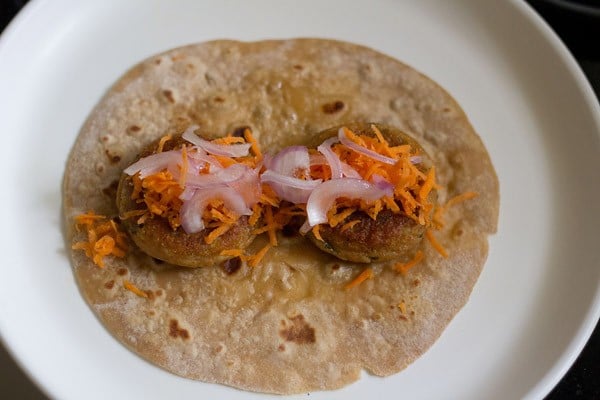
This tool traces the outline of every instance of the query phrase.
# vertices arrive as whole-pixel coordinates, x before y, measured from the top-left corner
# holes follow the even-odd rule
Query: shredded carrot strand
[[[231,229],[232,225],[232,224],[223,223],[220,226],[212,230],[205,238],[205,242],[208,244],[212,244],[217,238],[225,233]]]
[[[249,260],[248,265],[252,267],[256,267],[260,262],[272,246],[269,242],[263,248],[254,255],[249,257]]]
[[[267,233],[268,231],[269,240],[271,245],[273,246],[277,246],[278,242],[277,243],[276,229],[277,227],[274,221],[273,216],[273,212],[272,207],[268,206],[267,206],[265,210],[265,216],[266,224],[268,228]]]
[[[424,256],[423,252],[420,250],[418,250],[415,255],[411,260],[406,263],[399,263],[395,264],[393,268],[397,271],[404,275],[412,268],[416,265],[423,260]]]
[[[156,153],[160,153],[163,151],[165,143],[170,140],[172,139],[172,135],[169,134],[162,137],[159,142]]]
[[[225,136],[227,137],[223,137],[212,140],[212,143],[219,144],[236,144],[245,143],[245,142],[244,138],[240,137],[230,136]]]
[[[324,242],[324,241],[320,233],[320,224],[316,224],[312,229],[312,232],[316,239],[317,239],[322,242]]]
[[[448,258],[448,254],[444,247],[439,243],[433,234],[432,230],[430,229],[426,231],[426,236],[429,241],[436,251],[445,258]]]
[[[130,291],[140,297],[147,298],[148,298],[148,294],[139,288],[129,281],[124,279],[123,284],[124,288]]]
[[[367,267],[355,278],[353,280],[346,284],[344,288],[347,290],[351,289],[359,285],[363,282],[368,279],[371,279],[373,276],[373,272],[372,268],[368,267]]]
[[[345,232],[346,230],[350,229],[354,226],[360,222],[360,220],[354,220],[346,223],[341,227],[341,232]]]
[[[260,160],[264,157],[263,156],[257,141],[256,140],[253,136],[251,130],[249,129],[245,129],[244,132],[244,137],[247,143],[250,143],[252,151],[256,157]]]
[[[86,229],[87,241],[80,241],[73,244],[71,249],[84,251],[85,255],[93,261],[99,268],[104,268],[104,257],[111,255],[120,258],[125,257],[127,249],[126,237],[124,233],[120,232],[116,224],[113,220],[104,221],[107,217],[94,214],[92,211],[75,217],[75,221],[76,227],[82,226]]]

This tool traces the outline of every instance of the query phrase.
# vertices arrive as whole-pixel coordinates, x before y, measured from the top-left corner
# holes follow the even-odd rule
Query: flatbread
[[[363,270],[364,266],[341,261],[320,251],[304,238],[279,236],[280,245],[268,252],[261,265],[253,269],[244,265],[231,275],[220,266],[191,269],[162,264],[132,247],[126,259],[106,258],[107,268],[99,269],[80,251],[72,251],[72,265],[83,296],[108,330],[131,350],[166,370],[185,377],[255,391],[286,394],[339,388],[358,379],[362,369],[381,377],[397,373],[426,351],[466,302],[481,271],[488,252],[487,235],[496,231],[499,202],[498,181],[486,150],[458,104],[439,85],[408,66],[368,48],[344,42],[314,39],[253,42],[213,41],[175,49],[150,58],[135,66],[114,84],[91,113],[71,151],[64,177],[64,208],[67,244],[85,239],[74,227],[74,217],[89,210],[112,217],[117,215],[114,197],[119,175],[146,145],[167,133],[180,133],[193,122],[205,132],[217,137],[249,125],[265,152],[273,153],[287,145],[305,143],[322,129],[355,121],[372,121],[398,127],[418,140],[435,162],[441,203],[454,195],[475,190],[479,197],[456,205],[445,214],[446,225],[436,236],[450,255],[445,260],[425,240],[422,245],[426,259],[404,276],[392,270],[389,263],[371,265],[376,275],[351,291],[342,287]],[[126,279],[150,295],[147,299],[122,288]],[[260,236],[251,247],[256,250],[267,242]]]

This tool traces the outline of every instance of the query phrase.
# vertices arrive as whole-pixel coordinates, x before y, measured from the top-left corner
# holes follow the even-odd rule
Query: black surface
[[[575,57],[593,87],[597,97],[600,98],[600,0],[526,0],[552,27],[565,43]],[[595,331],[582,352],[567,374],[546,398],[548,400],[575,399],[580,400],[600,399],[600,329],[597,325]],[[30,383],[27,377],[19,369],[4,349],[0,346],[0,366],[3,366],[0,376],[0,398],[8,394],[10,398],[21,399],[47,399],[44,395]],[[0,32],[27,1],[23,0],[0,0]]]

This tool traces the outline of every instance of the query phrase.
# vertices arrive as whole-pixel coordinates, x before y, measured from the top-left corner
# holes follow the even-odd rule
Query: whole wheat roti
[[[175,374],[208,382],[216,382],[249,390],[284,394],[338,388],[358,379],[362,368],[381,377],[398,372],[426,351],[467,301],[488,254],[487,235],[496,231],[499,202],[498,182],[488,154],[458,104],[436,83],[404,64],[368,48],[344,42],[314,39],[251,42],[247,43],[221,40],[178,48],[150,58],[135,66],[113,85],[87,119],[70,154],[64,178],[64,211],[68,247],[85,236],[74,229],[74,216],[90,210],[109,216],[117,216],[114,195],[120,174],[146,145],[167,133],[180,133],[193,122],[216,137],[249,125],[264,151],[273,153],[290,144],[307,143],[318,131],[353,121],[375,121],[400,128],[418,140],[435,162],[441,203],[453,196],[474,189],[480,196],[451,208],[445,215],[446,225],[436,235],[450,255],[445,260],[425,241],[421,244],[426,259],[404,276],[397,273],[387,264],[371,264],[375,277],[348,291],[342,288],[365,267],[324,254],[302,237],[279,237],[280,245],[271,250],[256,269],[244,266],[231,275],[220,266],[193,269],[177,267],[158,262],[132,247],[125,259],[107,258],[104,270],[97,267],[80,251],[72,251],[72,263],[81,292],[107,329],[126,346],[144,358]],[[146,299],[122,288],[126,279],[150,295]],[[259,249],[267,240],[259,237],[251,247]]]

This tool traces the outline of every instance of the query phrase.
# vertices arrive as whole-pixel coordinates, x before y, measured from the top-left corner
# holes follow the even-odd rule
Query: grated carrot
[[[157,153],[159,153],[163,151],[165,143],[170,140],[172,139],[172,135],[169,134],[164,136],[160,139],[156,152]]]
[[[205,238],[205,243],[208,244],[212,244],[217,238],[225,233],[231,229],[232,225],[233,224],[225,223],[220,223],[222,224],[218,227],[212,230]]]
[[[123,283],[124,288],[130,291],[140,297],[147,298],[148,298],[148,294],[140,289],[128,280],[124,280]]]
[[[430,191],[432,190],[435,183],[435,168],[436,167],[432,166],[429,171],[427,175],[426,179],[418,194],[420,200],[425,200],[428,196]]]
[[[400,310],[402,314],[406,314],[407,310],[406,305],[404,301],[402,301],[397,305]]]
[[[371,279],[373,276],[373,272],[372,268],[368,267],[367,267],[355,278],[353,280],[346,284],[344,288],[347,290],[351,289],[359,285],[363,282],[368,279]]]
[[[312,232],[316,239],[317,239],[322,242],[324,242],[324,241],[320,233],[320,224],[316,224],[312,229]]]
[[[226,250],[222,250],[219,254],[223,256],[234,257],[238,257],[243,261],[245,261],[247,257],[242,249],[224,249]]]
[[[273,216],[273,212],[272,207],[268,206],[267,206],[265,210],[265,218],[270,244],[273,246],[277,246],[276,227],[277,229]]]
[[[247,143],[250,143],[252,151],[256,157],[260,160],[264,157],[263,156],[257,141],[256,140],[253,136],[251,130],[249,129],[245,129],[244,132],[244,137]]]
[[[248,265],[252,267],[256,267],[260,262],[272,246],[269,242],[264,247],[255,254],[247,258],[249,259]]]
[[[352,228],[352,227],[360,222],[360,220],[354,220],[346,223],[341,227],[341,232],[345,232],[347,230]]]
[[[262,209],[259,203],[256,203],[253,207],[252,211],[252,215],[250,217],[248,221],[251,226],[255,226],[262,214]]]
[[[240,137],[228,136],[224,137],[223,137],[212,140],[212,143],[219,144],[236,144],[245,143],[245,142],[244,138]]]
[[[110,220],[99,223],[107,217],[94,214],[91,210],[90,212],[75,217],[76,227],[81,226],[85,226],[87,237],[87,241],[80,241],[73,244],[71,249],[84,251],[87,257],[91,259],[98,267],[104,268],[104,257],[111,255],[120,258],[125,257],[127,249],[126,237],[124,233],[120,232],[115,222]]]
[[[455,196],[448,200],[443,206],[439,206],[435,208],[433,216],[433,221],[440,227],[444,226],[444,215],[447,210],[451,207],[461,202],[469,200],[474,198],[478,196],[477,192],[469,191]]]
[[[448,254],[444,247],[439,243],[433,234],[432,230],[428,229],[426,232],[426,236],[429,241],[436,251],[445,258],[448,258]]]
[[[347,208],[339,213],[335,213],[331,215],[330,216],[328,212],[328,222],[331,227],[335,227],[336,226],[342,222],[353,213],[356,211],[356,208]],[[331,209],[334,210],[336,209]]]
[[[423,260],[424,256],[423,252],[420,250],[418,250],[415,255],[411,260],[406,263],[399,263],[395,264],[393,268],[397,271],[404,275],[412,268],[416,265],[421,261]]]

